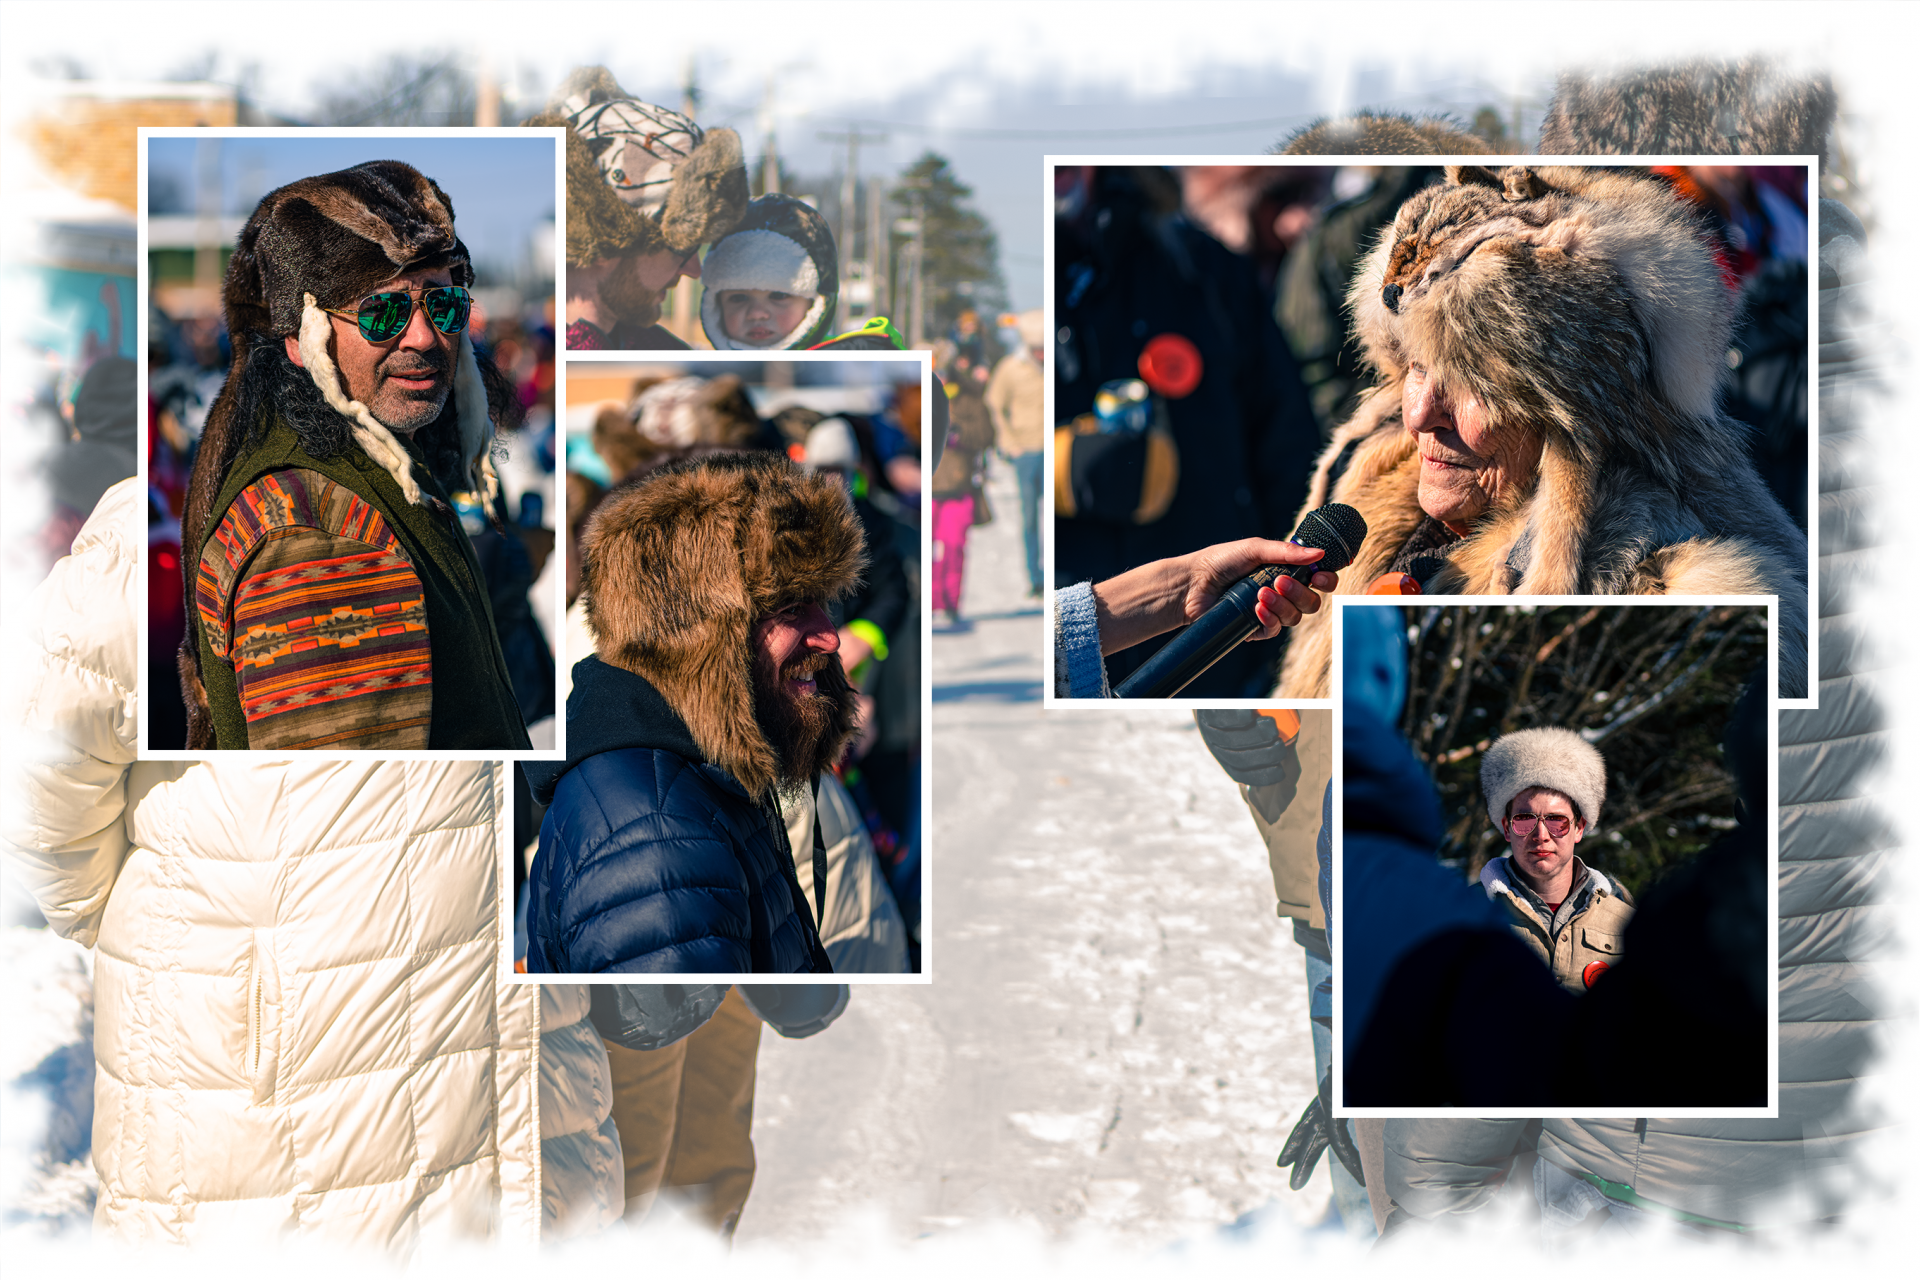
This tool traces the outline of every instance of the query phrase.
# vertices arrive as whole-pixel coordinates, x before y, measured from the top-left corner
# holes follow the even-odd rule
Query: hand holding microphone
[[[1164,646],[1113,692],[1120,697],[1172,697],[1247,638],[1273,638],[1283,626],[1296,625],[1304,613],[1317,611],[1320,602],[1311,589],[1331,592],[1337,585],[1336,572],[1350,563],[1366,536],[1366,523],[1353,508],[1334,502],[1307,514],[1288,544],[1256,539],[1216,546],[1160,564],[1185,564],[1189,574],[1181,614],[1193,624]],[[1163,625],[1124,641],[1118,633],[1109,644],[1107,614],[1101,613],[1102,652],[1113,652],[1168,629]],[[1108,583],[1094,587],[1097,604],[1100,598]]]

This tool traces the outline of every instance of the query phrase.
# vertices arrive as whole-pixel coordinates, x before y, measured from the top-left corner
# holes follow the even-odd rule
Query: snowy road
[[[1330,1197],[1325,1166],[1296,1194],[1273,1160],[1312,1088],[1302,955],[1275,909],[1265,854],[1235,789],[1207,754],[1187,712],[1141,708],[1118,712],[1041,712],[1041,612],[1024,594],[1018,509],[1009,469],[996,463],[990,495],[1000,519],[972,533],[965,608],[972,630],[935,634],[932,986],[856,988],[847,1014],[825,1034],[800,1042],[764,1035],[754,1129],[760,1170],[736,1240],[795,1245],[822,1238],[851,1217],[877,1211],[900,1239],[1012,1219],[1063,1234],[1091,1228],[1112,1242],[1150,1247],[1211,1232],[1251,1213],[1284,1229],[1319,1221]]]

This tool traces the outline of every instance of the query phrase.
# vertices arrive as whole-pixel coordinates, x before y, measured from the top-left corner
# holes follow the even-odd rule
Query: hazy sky
[[[452,137],[321,138],[281,135],[225,137],[207,142],[191,138],[155,138],[150,141],[150,174],[173,182],[192,210],[201,146],[214,145],[226,213],[247,214],[262,195],[286,182],[376,159],[402,160],[432,177],[453,201],[459,233],[478,262],[511,268],[525,257],[534,226],[553,217],[558,150],[548,138]]]
[[[1467,116],[1484,103],[1536,122],[1560,68],[1638,58],[1765,51],[1792,64],[1832,67],[1853,109],[1871,121],[1875,94],[1903,92],[1889,36],[1899,8],[1837,5],[1449,5],[1442,20],[1430,9],[1399,4],[767,4],[431,3],[334,6],[336,20],[292,26],[295,10],[244,4],[90,4],[8,4],[1,19],[8,75],[72,63],[94,77],[159,79],[210,57],[215,78],[249,80],[267,109],[300,115],[333,76],[392,50],[449,51],[493,70],[512,109],[531,110],[571,66],[603,62],[632,93],[678,107],[689,65],[702,89],[701,122],[738,127],[750,156],[760,154],[769,123],[791,168],[806,175],[839,171],[845,147],[817,137],[855,122],[888,138],[862,148],[861,169],[897,171],[928,147],[945,154],[1000,233],[1005,275],[1016,306],[1039,306],[1044,202],[1041,159],[1049,153],[1255,155],[1316,115],[1362,105]]]

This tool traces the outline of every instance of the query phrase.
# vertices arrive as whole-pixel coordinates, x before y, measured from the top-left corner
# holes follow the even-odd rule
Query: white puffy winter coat
[[[73,547],[30,601],[5,663],[30,758],[10,770],[2,832],[54,929],[96,948],[94,1159],[100,1178],[95,1227],[126,1242],[236,1242],[291,1233],[331,1244],[371,1244],[401,1251],[453,1238],[536,1239],[541,1228],[536,1116],[538,997],[503,980],[498,878],[508,842],[503,764],[235,758],[211,763],[135,762],[136,616],[145,605],[141,486],[130,479],[106,493]]]

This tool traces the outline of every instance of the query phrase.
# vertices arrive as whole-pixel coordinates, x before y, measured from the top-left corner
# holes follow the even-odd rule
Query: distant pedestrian
[[[994,434],[976,371],[970,368],[951,383],[949,430],[942,459],[932,476],[933,527],[932,606],[944,612],[951,623],[958,623],[964,575],[966,539],[982,510],[980,471],[985,451],[993,446]]]
[[[1021,347],[999,361],[986,388],[986,403],[993,420],[997,448],[1012,464],[1019,487],[1021,515],[1030,598],[1038,598],[1042,592],[1040,498],[1043,477],[1044,411],[1043,345],[1044,315],[1039,309],[1021,313],[1017,319]]]

